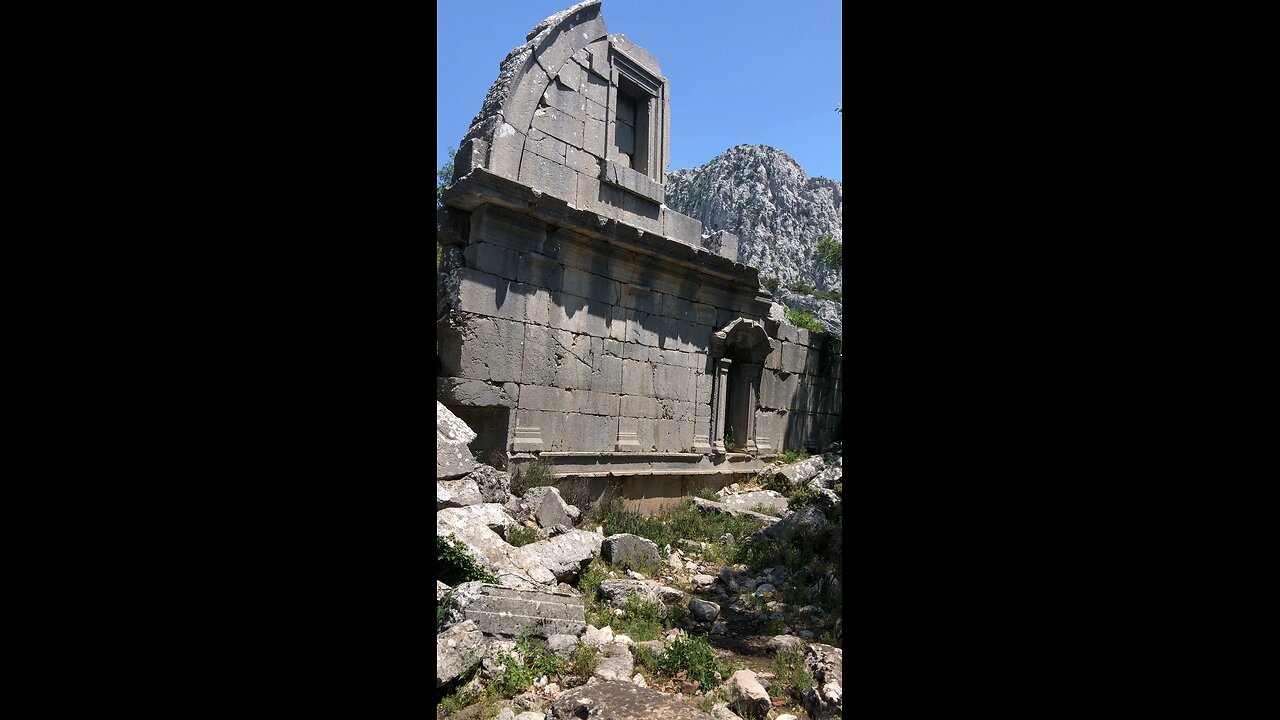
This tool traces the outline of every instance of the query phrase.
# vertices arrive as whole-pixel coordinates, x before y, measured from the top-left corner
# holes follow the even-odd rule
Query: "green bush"
[[[615,632],[626,635],[635,641],[640,642],[658,639],[662,635],[664,628],[661,615],[662,611],[660,604],[656,601],[645,599],[635,594],[627,598],[625,606],[625,617],[612,622]]]
[[[803,280],[798,280],[786,286],[788,287],[786,288],[798,294],[808,295],[813,293],[814,287]]]
[[[778,515],[778,511],[775,507],[761,503],[759,503],[750,509],[754,512],[776,517]]]
[[[785,464],[791,464],[806,458],[808,454],[806,449],[786,451],[775,454],[774,459],[782,462]]]
[[[670,678],[684,670],[686,677],[698,683],[704,691],[714,688],[730,673],[728,665],[716,656],[710,645],[704,637],[696,637],[680,634],[657,660],[657,670]],[[716,673],[720,674],[721,680],[716,679]]]
[[[779,281],[775,278],[770,277],[762,278],[762,285],[771,292],[776,290],[779,285]]]
[[[524,691],[543,675],[554,678],[562,674],[569,664],[568,660],[557,655],[544,645],[531,639],[526,628],[521,630],[516,642],[516,650],[518,655],[523,658],[523,662],[517,662],[514,655],[504,653],[499,655],[499,663],[505,665],[507,670],[493,682],[492,690],[503,697],[511,697]]]
[[[498,578],[477,562],[467,551],[465,546],[451,533],[447,538],[437,534],[437,579],[446,584],[452,586],[471,581],[480,581],[497,584]]]
[[[784,311],[784,314],[788,322],[797,327],[816,332],[824,332],[823,326],[818,322],[807,312],[786,307]]]
[[[694,494],[697,497],[712,501],[719,501],[720,498],[716,490],[710,487],[701,487],[696,490]]]
[[[588,645],[584,643],[581,643],[576,646],[571,658],[571,662],[574,673],[583,678],[590,678],[598,666],[598,647]]]
[[[811,293],[814,297],[840,303],[842,303],[842,295],[840,292],[832,291],[822,291],[816,290]]]
[[[830,267],[835,268],[839,268],[842,263],[842,242],[828,234],[820,238],[817,244],[818,253],[822,260]]]

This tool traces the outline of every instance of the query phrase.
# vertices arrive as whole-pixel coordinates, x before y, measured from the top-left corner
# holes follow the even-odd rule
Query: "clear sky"
[[[810,177],[822,175],[842,182],[842,115],[834,110],[846,100],[842,95],[842,10],[840,0],[602,0],[602,11],[609,33],[623,34],[656,57],[669,84],[671,112],[671,171],[703,165],[727,149],[740,144],[768,145],[782,150],[797,160]],[[575,4],[577,0],[437,0],[437,169],[447,160],[446,148],[458,145],[498,73],[500,62],[540,20]]]

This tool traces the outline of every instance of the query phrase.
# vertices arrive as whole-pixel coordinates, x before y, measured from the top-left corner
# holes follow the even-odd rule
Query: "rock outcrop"
[[[467,445],[476,439],[476,433],[437,400],[437,480],[447,480],[460,477],[472,471],[477,465]]]
[[[824,234],[842,240],[842,183],[823,177],[809,178],[797,162],[781,150],[756,144],[732,147],[703,166],[669,172],[666,185],[666,205],[701,221],[706,232],[725,230],[738,235],[741,261],[759,268],[761,278],[775,278],[780,284],[774,293],[792,307],[808,309],[809,302],[800,300],[803,296],[817,302],[826,302],[810,296],[784,294],[787,286],[801,280],[819,290],[839,292],[842,288],[842,268],[832,268],[821,259],[816,244]],[[838,305],[831,303],[838,315]]]

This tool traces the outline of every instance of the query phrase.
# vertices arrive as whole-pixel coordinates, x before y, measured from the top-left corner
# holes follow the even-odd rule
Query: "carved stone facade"
[[[509,56],[455,156],[455,180],[445,192],[437,229],[445,249],[437,301],[438,398],[481,435],[479,446],[525,460],[535,454],[556,466],[557,474],[585,477],[646,474],[690,475],[753,471],[761,464],[756,456],[797,447],[818,447],[834,439],[840,412],[839,348],[822,346],[820,337],[770,319],[771,296],[760,288],[757,269],[738,263],[737,238],[724,232],[704,236],[701,222],[664,207],[664,184],[669,154],[669,89],[656,58],[621,35],[608,35],[598,0],[588,0],[542,21]]]

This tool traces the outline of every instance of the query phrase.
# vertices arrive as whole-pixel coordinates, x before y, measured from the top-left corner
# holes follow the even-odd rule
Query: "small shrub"
[[[807,295],[813,293],[814,287],[803,280],[798,280],[792,283],[787,286],[787,289],[798,294],[805,294]]]
[[[840,292],[832,291],[825,291],[815,290],[812,294],[814,297],[838,303],[842,303],[842,295]]]
[[[477,562],[467,551],[465,546],[451,533],[448,537],[437,535],[437,576],[439,580],[450,586],[472,581],[480,581],[497,584],[498,578]]]
[[[837,482],[834,486],[834,491],[837,495],[842,497],[842,482]]]
[[[817,243],[817,249],[820,257],[830,268],[839,268],[842,263],[842,242],[828,234],[821,237]]]
[[[594,646],[590,646],[584,643],[580,643],[575,649],[571,657],[571,662],[574,673],[584,678],[590,678],[598,666],[598,659],[599,649]]]
[[[772,506],[761,503],[751,508],[752,511],[763,514],[776,517],[778,514],[778,509]]]
[[[642,642],[658,639],[661,635],[664,629],[661,616],[662,610],[660,605],[656,601],[648,600],[637,595],[627,597],[625,608],[625,617],[613,623],[616,631],[626,635],[633,640]]]
[[[512,525],[507,532],[508,536],[507,540],[509,544],[515,547],[521,547],[537,541],[537,531],[522,525]]]
[[[794,704],[803,706],[805,693],[815,685],[814,679],[805,664],[806,649],[804,645],[799,646],[780,650],[772,662],[772,670],[775,676],[770,690],[773,697],[789,697]]]
[[[529,488],[548,486],[554,486],[554,481],[550,465],[541,460],[536,460],[521,467],[516,475],[511,480],[511,493],[521,497]]]
[[[710,645],[704,637],[694,637],[682,634],[670,644],[665,653],[658,659],[658,670],[670,678],[684,670],[686,678],[698,683],[704,691],[715,687],[722,681],[716,679],[716,673],[720,673],[722,679],[727,676],[729,668],[721,659],[716,656]]]
[[[804,448],[799,450],[785,451],[775,454],[775,459],[785,464],[791,464],[806,458],[808,454]]]
[[[713,501],[719,501],[720,499],[715,489],[708,487],[702,487],[697,489],[694,493],[697,497]]]
[[[784,314],[788,322],[797,327],[816,332],[824,332],[824,328],[807,312],[786,307],[784,311]]]
[[[766,277],[762,279],[761,284],[767,289],[772,292],[776,290],[779,285],[779,281],[775,278],[770,277]]]

